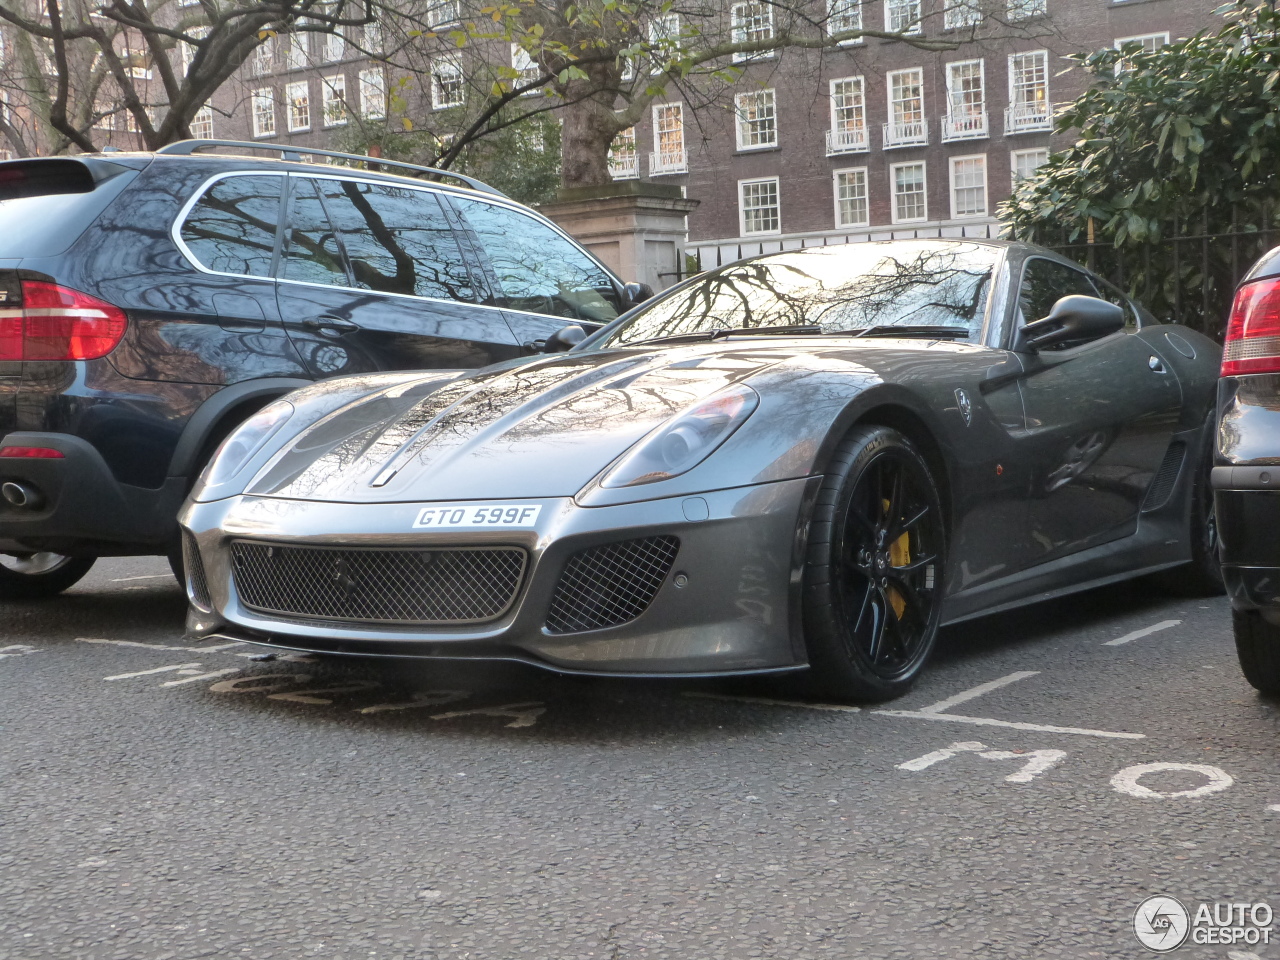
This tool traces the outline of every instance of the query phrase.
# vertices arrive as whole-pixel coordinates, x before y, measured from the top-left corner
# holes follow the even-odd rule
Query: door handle
[[[1154,372],[1161,374],[1165,373],[1166,369],[1161,360],[1157,357],[1153,355],[1149,356],[1148,363],[1149,368]]]
[[[360,325],[350,320],[327,315],[316,316],[302,321],[302,326],[306,329],[330,336],[352,333],[361,330]]]

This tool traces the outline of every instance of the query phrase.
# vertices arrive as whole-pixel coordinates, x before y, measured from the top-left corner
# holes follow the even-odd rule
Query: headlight
[[[224,440],[215,453],[198,484],[200,488],[217,486],[234,478],[244,467],[280,429],[294,413],[294,406],[286,400],[278,400],[263,408],[239,426]]]
[[[673,418],[634,447],[602,478],[601,487],[618,488],[661,481],[683,474],[703,461],[729,437],[755,410],[759,402],[758,394],[748,386],[740,384],[722,390]]]

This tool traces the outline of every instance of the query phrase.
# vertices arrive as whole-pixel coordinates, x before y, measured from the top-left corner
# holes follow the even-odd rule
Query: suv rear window
[[[81,161],[62,159],[36,159],[0,163],[0,259],[24,259],[56,256],[67,250],[136,177],[138,171],[105,161],[95,161],[92,170]]]

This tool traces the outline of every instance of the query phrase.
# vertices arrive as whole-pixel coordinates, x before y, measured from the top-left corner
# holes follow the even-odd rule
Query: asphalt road
[[[408,958],[500,960],[779,958],[1132,958],[1150,956],[1131,929],[1135,908],[1147,895],[1169,894],[1187,905],[1266,902],[1280,914],[1280,704],[1259,698],[1239,675],[1225,601],[1170,599],[1141,584],[1107,589],[946,630],[938,658],[915,692],[882,710],[813,709],[786,683],[574,681],[518,667],[456,669],[361,662],[250,661],[254,649],[182,641],[183,599],[160,560],[103,561],[78,588],[53,603],[0,607],[0,960],[59,958]],[[1173,957],[1280,958],[1280,922],[1272,944],[1183,945]]]

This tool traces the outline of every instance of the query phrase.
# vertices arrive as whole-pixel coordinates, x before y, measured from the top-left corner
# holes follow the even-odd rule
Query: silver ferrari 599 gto
[[[1212,590],[1219,586],[1207,460],[1219,348],[1188,329],[1161,324],[1107,282],[1041,248],[998,242],[923,240],[855,244],[762,256],[697,276],[630,311],[568,351],[462,373],[374,374],[325,381],[267,406],[229,437],[195,489],[182,515],[192,634],[326,653],[438,658],[516,659],[561,671],[655,676],[758,673],[809,668],[834,696],[880,701],[905,692],[928,659],[941,624],[1153,571],[1182,589]]]

